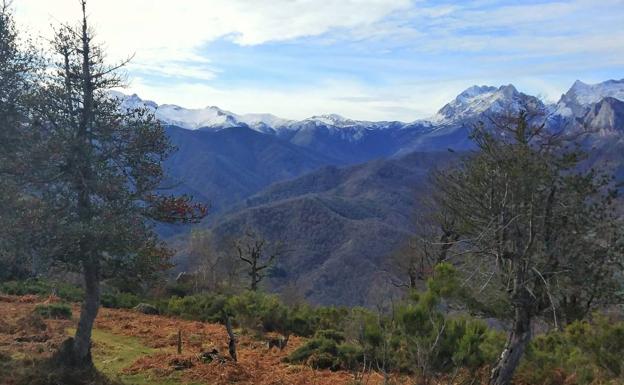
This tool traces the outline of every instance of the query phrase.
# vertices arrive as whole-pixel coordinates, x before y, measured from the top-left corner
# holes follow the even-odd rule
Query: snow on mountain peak
[[[556,107],[556,113],[565,117],[582,117],[587,113],[593,104],[597,103],[605,97],[610,97],[624,101],[624,79],[619,80],[609,80],[595,84],[587,84],[577,79],[570,89],[566,93],[562,95]]]
[[[519,92],[512,84],[497,87],[487,86],[472,86],[461,93],[452,101],[444,106],[431,120],[435,123],[451,123],[468,118],[471,118],[487,112],[498,113],[506,109],[517,110],[528,101],[538,104],[541,104],[537,99]]]
[[[201,109],[188,109],[175,105],[165,104],[159,106],[155,112],[156,117],[164,123],[178,126],[189,129],[196,129],[208,127],[213,128],[225,128],[239,125],[233,114],[215,107],[208,107]]]
[[[118,91],[110,91],[110,95],[121,100],[121,106],[123,109],[146,108],[154,112],[156,118],[165,124],[173,125],[188,129],[210,128],[219,129],[239,126],[244,125],[261,132],[273,131],[273,127],[277,127],[286,125],[291,121],[268,114],[250,114],[238,115],[214,106],[210,106],[199,109],[188,109],[177,105],[169,104],[159,105],[152,101],[142,99],[135,94],[129,95],[124,94]]]
[[[460,101],[468,100],[477,96],[488,93],[491,93],[497,90],[497,88],[492,86],[481,86],[475,85],[470,87],[462,92],[457,96],[455,100],[457,101],[462,100]]]
[[[325,114],[321,115],[315,115],[305,120],[309,121],[313,121],[321,123],[321,124],[333,126],[342,127],[357,125],[358,121],[353,120],[349,119],[337,114]]]

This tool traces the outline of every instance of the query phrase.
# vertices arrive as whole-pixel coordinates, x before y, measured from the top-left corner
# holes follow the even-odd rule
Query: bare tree
[[[277,259],[283,252],[283,244],[280,242],[270,242],[263,238],[253,231],[247,230],[244,236],[235,241],[235,247],[238,259],[246,264],[247,274],[249,277],[249,290],[256,291],[260,282],[267,276],[269,268],[273,266]]]

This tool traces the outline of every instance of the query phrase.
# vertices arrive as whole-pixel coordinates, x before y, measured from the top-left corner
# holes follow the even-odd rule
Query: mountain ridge
[[[458,154],[471,149],[470,129],[478,121],[508,109],[517,110],[528,104],[558,118],[547,122],[557,129],[586,130],[585,146],[591,151],[590,166],[614,168],[617,176],[624,176],[624,101],[600,92],[619,95],[620,81],[608,81],[605,86],[592,86],[592,98],[572,98],[577,101],[598,99],[597,103],[581,104],[582,116],[557,115],[557,108],[571,100],[570,96],[584,87],[577,82],[557,104],[546,105],[537,98],[518,91],[513,85],[470,87],[441,108],[437,121],[395,122],[362,122],[333,114],[317,116],[299,121],[289,121],[281,128],[267,125],[255,129],[224,110],[218,116],[225,124],[195,129],[181,128],[164,122],[171,140],[179,149],[166,164],[167,171],[184,191],[215,202],[212,213],[202,226],[219,239],[230,239],[250,227],[271,241],[285,241],[295,251],[281,262],[279,268],[289,273],[270,281],[269,288],[276,291],[297,280],[307,300],[317,303],[365,305],[370,283],[384,281],[378,272],[388,256],[413,232],[412,218],[418,207],[417,194],[424,194],[429,170],[443,165]],[[181,269],[193,269],[185,257],[183,229],[182,233],[160,231],[182,247],[177,259]]]
[[[275,133],[286,130],[297,130],[300,126],[309,124],[330,126],[334,128],[349,128],[364,127],[371,129],[408,128],[415,125],[431,126],[450,121],[473,117],[491,109],[499,110],[505,107],[517,107],[518,99],[526,98],[535,104],[551,107],[556,115],[582,117],[587,111],[589,106],[598,102],[605,97],[610,97],[624,101],[624,79],[618,80],[611,79],[598,83],[590,84],[577,80],[571,86],[560,98],[558,102],[547,105],[535,97],[521,92],[512,84],[504,85],[497,87],[485,85],[481,86],[475,85],[464,90],[453,100],[446,104],[430,118],[406,122],[390,120],[386,121],[369,121],[352,119],[333,113],[312,116],[301,120],[285,119],[269,113],[257,113],[237,114],[212,105],[201,109],[189,109],[171,104],[158,104],[150,100],[143,100],[137,94],[127,95],[117,91],[112,91],[112,96],[121,99],[123,108],[145,107],[153,111],[163,123],[189,129],[211,128],[218,129],[244,125],[263,133]]]

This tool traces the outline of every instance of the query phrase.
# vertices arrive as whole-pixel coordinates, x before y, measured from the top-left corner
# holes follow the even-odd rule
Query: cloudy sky
[[[134,54],[134,59],[127,69],[129,85],[126,91],[157,102],[178,104],[187,107],[214,105],[239,113],[270,112],[283,117],[297,119],[325,113],[337,113],[355,119],[409,121],[429,116],[464,89],[475,84],[498,85],[512,83],[521,91],[538,95],[548,100],[556,100],[577,78],[589,83],[624,78],[624,0],[516,1],[494,0],[461,1],[387,0],[90,0],[88,4],[90,18],[112,61]],[[79,0],[13,0],[18,24],[42,42],[50,33],[52,24],[77,20]]]

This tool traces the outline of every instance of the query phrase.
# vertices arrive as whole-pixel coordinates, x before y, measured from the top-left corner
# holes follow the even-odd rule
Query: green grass
[[[148,372],[130,375],[122,373],[124,369],[132,365],[135,361],[141,357],[163,351],[162,349],[156,349],[146,346],[137,338],[119,335],[98,329],[94,329],[92,335],[94,346],[92,351],[94,364],[100,372],[110,378],[124,383],[128,385],[180,385],[182,382],[177,372],[166,378],[155,376]],[[68,334],[73,335],[76,329],[67,329]]]

